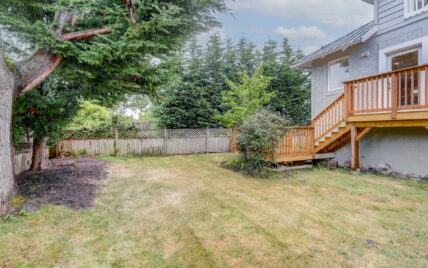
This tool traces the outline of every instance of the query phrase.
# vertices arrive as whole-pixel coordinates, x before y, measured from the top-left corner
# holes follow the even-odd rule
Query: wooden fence
[[[16,175],[18,175],[24,172],[29,170],[31,168],[32,160],[32,142],[27,142],[23,143],[20,143],[15,146],[14,165],[15,176]]]
[[[231,151],[231,129],[206,129],[181,129],[147,130],[137,130],[115,131],[114,138],[111,138],[111,133],[107,133],[107,138],[104,138],[102,133],[94,137],[93,133],[86,133],[81,132],[71,135],[71,138],[60,141],[58,145],[58,149],[60,153],[99,155],[177,155],[188,154],[211,153],[223,153]]]

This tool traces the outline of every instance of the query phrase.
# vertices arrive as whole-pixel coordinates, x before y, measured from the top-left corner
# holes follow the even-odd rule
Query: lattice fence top
[[[170,137],[197,137],[206,136],[207,134],[207,129],[167,129],[167,136]]]
[[[117,134],[117,138],[122,139],[134,139],[155,138],[159,138],[188,137],[204,137],[208,136],[210,137],[231,136],[232,132],[231,129],[208,129],[163,129],[141,130],[138,129],[134,130],[113,130],[96,130],[74,131],[68,131],[64,132],[63,139],[66,140],[74,140],[97,139],[115,139]]]
[[[232,134],[232,129],[223,129],[217,128],[219,129],[209,129],[209,135],[212,136],[231,136]]]

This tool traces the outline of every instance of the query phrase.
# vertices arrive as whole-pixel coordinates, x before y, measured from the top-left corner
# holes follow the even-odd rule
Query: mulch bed
[[[37,172],[29,172],[20,176],[17,181],[21,195],[27,200],[23,207],[24,209],[32,211],[38,210],[42,206],[48,204],[59,205],[78,210],[85,209],[91,207],[95,196],[96,191],[102,180],[106,178],[106,170],[105,172],[106,163],[98,159],[90,157],[72,157],[68,158],[61,158],[52,160],[52,166],[50,169]]]

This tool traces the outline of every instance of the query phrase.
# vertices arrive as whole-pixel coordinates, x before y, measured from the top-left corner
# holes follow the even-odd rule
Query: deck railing
[[[317,116],[312,120],[312,127],[314,127],[315,135],[315,142],[321,138],[326,134],[330,132],[344,122],[346,117],[345,110],[346,112],[345,105],[345,96],[346,95],[342,94],[334,101],[328,106]]]
[[[314,152],[314,127],[292,127],[286,135],[282,137],[277,150],[277,156],[289,156],[312,155]]]
[[[295,156],[312,155],[314,152],[314,127],[292,127],[281,139],[277,147],[276,156]],[[234,153],[238,152],[236,143],[237,141],[238,131],[234,130],[232,133],[231,145],[231,149]]]
[[[397,113],[401,111],[424,109],[428,109],[428,64],[353,80],[345,82],[345,88],[344,93],[323,110],[320,114],[313,119],[310,127],[293,127],[287,134],[283,136],[277,150],[276,157],[285,156],[289,156],[312,155],[316,153],[315,148],[315,143],[338,127],[342,124],[347,122],[348,117],[357,114],[365,114],[386,112],[391,114],[392,119],[397,118]],[[232,151],[237,153],[236,144],[237,131],[234,131],[232,137]]]
[[[399,110],[411,110],[424,109],[428,108],[428,65],[420,65],[420,66],[399,70],[345,82],[345,96],[347,100],[348,106],[347,110],[348,114],[372,113],[383,112],[391,112],[393,120]]]

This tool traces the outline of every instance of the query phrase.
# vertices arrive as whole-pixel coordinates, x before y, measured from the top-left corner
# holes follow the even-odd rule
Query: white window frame
[[[350,65],[349,56],[345,56],[347,57],[344,57],[328,62],[327,78],[328,82],[328,92],[330,92],[342,90],[344,89],[344,86],[337,88],[331,88],[331,83],[330,76],[331,78],[330,70],[330,66],[335,64],[339,62],[344,60],[348,60],[348,66]]]
[[[412,40],[408,42],[403,43],[383,49],[379,51],[379,73],[384,73],[390,71],[389,62],[389,57],[390,55],[416,48],[420,47],[420,55],[419,53],[420,61],[420,65],[428,63],[428,36]]]
[[[428,11],[428,4],[425,4],[425,0],[422,0],[422,7],[420,8],[417,7],[418,3],[419,0],[404,0],[404,18],[406,19],[415,16],[424,12]]]
[[[388,63],[388,70],[386,71],[391,72],[392,70],[392,59],[395,57],[410,53],[418,51],[418,65],[421,65],[422,59],[422,45],[418,45],[420,46],[417,46],[406,48],[397,52],[388,53],[387,55]]]

